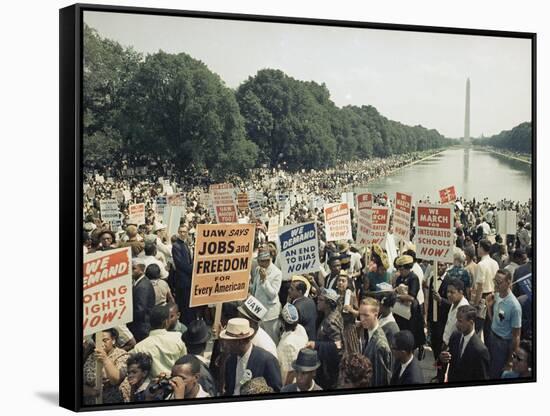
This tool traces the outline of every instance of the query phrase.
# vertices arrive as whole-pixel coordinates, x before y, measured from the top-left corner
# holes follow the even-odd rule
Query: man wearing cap
[[[225,367],[225,384],[224,395],[240,395],[240,387],[247,381],[257,377],[264,377],[268,385],[272,387],[278,393],[282,386],[280,368],[277,359],[262,348],[254,346],[251,341],[255,331],[251,328],[248,320],[243,318],[233,318],[228,321],[227,327],[220,334],[220,338],[223,342],[229,354]]]
[[[413,354],[415,347],[414,337],[410,331],[406,330],[398,332],[394,337],[392,344],[392,350],[394,355],[395,361],[392,373],[391,385],[422,384],[424,383],[423,373],[418,360]]]
[[[252,339],[252,344],[262,348],[277,358],[277,354],[276,345],[273,340],[264,329],[259,326],[259,324],[267,312],[267,310],[257,299],[250,295],[249,295],[245,301],[237,307],[238,315],[240,317],[249,320],[250,326],[254,329],[255,333],[254,337]]]
[[[364,329],[364,336],[362,342],[362,353],[371,361],[373,368],[372,386],[385,386],[389,384],[392,376],[392,357],[391,350],[383,330],[380,326],[378,318],[379,314],[379,304],[377,300],[373,298],[366,298],[361,301],[359,312],[359,316],[362,328]]]
[[[338,308],[338,295],[336,291],[331,289],[323,289],[319,295],[317,306],[319,311],[323,314],[324,318],[320,325],[315,341],[308,341],[306,347],[317,351],[321,364],[321,368],[316,377],[317,382],[324,390],[337,388],[337,384],[340,358],[343,352],[343,333],[344,325],[342,316]]]
[[[172,263],[172,247],[170,243],[169,245],[169,240],[167,240],[166,233],[167,226],[161,223],[155,222],[153,228],[153,232],[156,236],[156,245],[158,250],[163,256],[165,260],[166,264]]]
[[[268,334],[277,345],[280,335],[280,323],[279,318],[281,307],[279,299],[279,291],[281,287],[282,277],[282,272],[272,263],[271,256],[268,250],[262,249],[258,255],[258,265],[253,271],[251,293],[267,310],[259,325],[268,333]]]
[[[295,361],[292,362],[292,368],[296,379],[295,383],[285,385],[281,390],[281,392],[293,392],[316,391],[324,390],[314,381],[317,370],[321,364],[318,358],[317,351],[306,348],[302,348],[299,352]]]
[[[282,308],[281,317],[284,324],[284,331],[277,347],[277,353],[278,359],[281,369],[281,373],[283,385],[289,384],[293,381],[294,377],[292,366],[292,362],[295,361],[299,351],[306,346],[308,339],[307,334],[303,326],[298,323],[299,319],[298,311],[294,305],[288,303]]]
[[[200,370],[199,383],[205,391],[213,397],[217,395],[215,381],[209,369],[209,361],[204,357],[204,353],[207,343],[210,338],[210,331],[205,321],[201,319],[198,319],[190,322],[186,332],[183,337],[189,354],[194,355],[200,362]]]
[[[361,255],[358,253],[350,251],[350,244],[346,240],[338,242],[338,249],[340,253],[340,257],[341,261],[342,269],[347,270],[349,276],[352,280],[352,281],[355,286],[356,279],[361,276]]]
[[[143,259],[135,257],[132,261],[132,270],[133,284],[132,295],[133,321],[127,324],[128,329],[132,332],[137,343],[147,337],[149,333],[150,327],[149,317],[152,310],[155,305],[155,293],[151,281],[144,275],[145,265]]]
[[[298,323],[303,326],[306,331],[309,340],[315,340],[316,336],[317,308],[313,299],[309,298],[307,294],[311,285],[305,277],[296,275],[292,277],[292,280],[288,295],[289,301],[295,306],[298,311],[299,319]]]
[[[401,330],[406,329],[410,330],[413,334],[415,338],[415,346],[422,349],[425,342],[424,326],[423,311],[417,299],[418,292],[422,290],[419,281],[418,277],[412,270],[414,259],[408,255],[403,255],[396,259],[395,264],[399,273],[395,283],[395,290],[397,294],[397,298],[396,308],[394,308],[395,318],[397,323]],[[407,310],[408,313],[400,314],[398,312],[397,306],[400,306],[403,311]]]

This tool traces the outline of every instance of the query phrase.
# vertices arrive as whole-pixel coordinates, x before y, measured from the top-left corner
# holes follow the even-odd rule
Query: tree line
[[[408,126],[383,116],[372,106],[347,106],[340,108],[335,105],[325,84],[297,80],[279,70],[263,69],[250,77],[234,90],[226,86],[223,80],[203,63],[184,53],[172,54],[161,51],[146,56],[109,39],[103,38],[92,27],[84,26],[83,97],[84,123],[83,147],[85,160],[109,161],[119,153],[160,155],[172,158],[180,168],[206,169],[221,176],[230,173],[245,175],[248,169],[262,165],[275,166],[280,164],[291,170],[306,168],[328,168],[345,161],[387,156],[448,146],[452,143],[435,130],[419,126]]]
[[[510,130],[506,130],[490,137],[477,139],[474,144],[476,144],[509,150],[514,152],[531,154],[532,150],[532,126],[531,122],[524,122],[515,127]]]

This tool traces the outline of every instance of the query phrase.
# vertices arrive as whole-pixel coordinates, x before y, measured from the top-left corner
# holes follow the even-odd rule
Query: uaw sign
[[[210,186],[210,193],[212,197],[212,201],[217,224],[218,223],[237,223],[237,208],[235,202],[233,185],[228,183],[223,183]]]
[[[130,247],[98,252],[84,256],[83,271],[83,326],[84,336],[92,334],[113,327],[131,322],[133,318],[132,291],[131,254]]]
[[[371,227],[367,239],[369,246],[373,244],[381,244],[385,238],[388,231],[389,225],[389,211],[388,207],[380,207],[376,206],[372,208],[372,220]]]
[[[448,202],[453,202],[457,199],[456,190],[454,186],[452,186],[439,190],[440,202],[443,204],[450,203]]]
[[[373,195],[370,193],[358,193],[357,196],[357,219],[358,223],[356,239],[356,243],[364,246],[368,245],[368,235],[372,225],[372,215]]]
[[[194,260],[191,289],[190,307],[241,300],[247,298],[251,267],[255,228],[255,224],[198,224],[197,229],[197,237],[194,254]]]
[[[453,223],[453,205],[440,205],[420,204],[417,206],[416,219],[417,222],[416,233],[414,240],[417,250],[417,257],[421,259],[439,261],[450,263],[453,261],[453,255],[454,237],[452,229]]]
[[[280,241],[281,265],[281,270],[284,277],[289,277],[295,274],[301,274],[319,271],[320,265],[316,227],[314,222],[309,222],[296,225],[292,225],[281,227],[279,237]]]
[[[409,241],[410,237],[410,227],[412,207],[412,195],[404,193],[397,192],[395,200],[395,209],[393,215],[393,234],[400,240]]]
[[[349,205],[345,203],[328,204],[324,206],[326,241],[348,240],[352,238],[351,220],[349,210]]]

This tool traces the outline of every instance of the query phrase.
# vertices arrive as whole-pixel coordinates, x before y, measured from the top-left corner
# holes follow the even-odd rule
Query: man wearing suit
[[[314,300],[306,296],[307,286],[304,280],[308,281],[301,276],[293,276],[291,284],[288,293],[289,302],[290,302],[297,308],[299,315],[299,324],[305,328],[308,336],[308,340],[316,340],[316,334],[317,310]]]
[[[233,318],[228,321],[227,327],[220,333],[220,337],[224,342],[224,348],[227,348],[229,355],[225,367],[225,382],[224,395],[240,395],[240,390],[243,383],[253,378],[261,377],[265,378],[267,384],[277,392],[279,392],[282,386],[281,375],[279,364],[276,358],[271,354],[259,347],[254,346],[251,341],[255,331],[251,328],[248,320],[243,318]]]
[[[377,300],[373,298],[366,298],[362,300],[359,310],[359,316],[364,332],[364,340],[362,343],[362,353],[371,361],[373,368],[372,386],[385,386],[389,384],[391,379],[392,359],[391,350],[384,332],[380,326],[378,318],[379,312],[379,305]]]
[[[459,306],[457,313],[457,319],[456,326],[458,330],[451,335],[449,342],[449,350],[441,352],[439,359],[444,364],[449,363],[448,374],[448,382],[480,381],[489,379],[489,366],[490,362],[488,349],[482,342],[479,337],[475,332],[475,322],[477,314],[476,307],[469,305]]]
[[[413,354],[415,347],[414,336],[409,330],[404,330],[396,333],[393,338],[392,346],[395,362],[393,369],[391,381],[391,385],[423,384],[424,380],[422,370],[417,359]]]
[[[172,247],[172,255],[175,266],[175,286],[176,302],[181,313],[180,321],[187,326],[191,321],[195,319],[196,308],[189,308],[193,262],[191,252],[187,243],[188,233],[188,227],[183,225],[178,228],[178,236]]]
[[[252,271],[252,282],[251,293],[267,310],[260,323],[260,325],[268,334],[277,345],[279,341],[281,325],[279,318],[281,310],[281,305],[279,299],[279,293],[282,281],[282,272],[272,263],[271,256],[268,250],[263,249],[258,252],[258,266]]]
[[[154,289],[151,283],[144,273],[145,269],[145,264],[143,259],[135,257],[132,261],[132,267],[133,287],[132,291],[133,301],[133,321],[127,324],[127,326],[134,336],[136,342],[140,342],[148,336],[151,327],[150,322],[150,315],[152,310],[155,305],[155,294]]]

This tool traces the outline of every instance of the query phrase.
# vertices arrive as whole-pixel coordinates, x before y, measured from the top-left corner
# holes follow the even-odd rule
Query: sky
[[[446,137],[458,138],[464,135],[465,97],[466,79],[471,78],[471,137],[488,136],[510,129],[525,121],[531,121],[531,40],[467,35],[455,35],[373,29],[365,29],[238,21],[98,12],[85,12],[84,21],[101,35],[145,54],[154,53],[160,50],[171,53],[184,52],[203,62],[223,79],[228,87],[234,88],[261,69],[270,68],[279,69],[295,79],[326,84],[332,99],[339,108],[348,105],[373,105],[384,116],[407,125],[419,125],[436,129]]]

